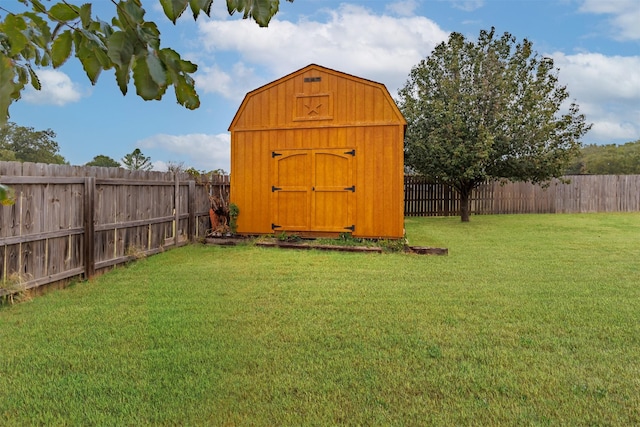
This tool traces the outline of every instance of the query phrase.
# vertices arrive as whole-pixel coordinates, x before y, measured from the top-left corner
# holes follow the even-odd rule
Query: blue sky
[[[195,77],[202,107],[192,112],[176,104],[173,89],[169,90],[162,101],[145,102],[137,97],[133,88],[123,97],[117,87],[112,70],[104,72],[95,86],[91,85],[76,60],[71,60],[58,70],[39,70],[43,91],[30,90],[10,108],[12,122],[39,130],[50,128],[56,132],[62,155],[73,165],[82,165],[101,153],[118,160],[138,147],[151,158],[156,170],[165,170],[167,161],[180,162],[200,170],[229,169],[229,136],[227,129],[245,94],[260,86],[313,63],[383,83],[392,95],[405,83],[411,69],[454,30],[475,41],[480,30],[495,27],[498,33],[509,32],[519,40],[529,38],[538,54],[553,57],[561,79],[593,127],[582,142],[600,144],[623,143],[640,139],[640,0],[354,0],[350,1],[310,0],[281,1],[280,10],[268,28],[259,28],[255,23],[227,14],[225,0],[215,0],[211,18],[203,16],[195,23],[188,12],[174,25],[163,16],[158,0],[142,0],[148,17],[160,25],[163,46],[172,47],[200,67]],[[114,6],[109,0],[94,0],[94,14],[105,20],[114,15]]]

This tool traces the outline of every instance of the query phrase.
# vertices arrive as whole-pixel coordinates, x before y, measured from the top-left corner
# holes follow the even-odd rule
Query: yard
[[[411,244],[449,247],[449,256],[433,257],[404,254],[373,254],[267,249],[253,246],[221,247],[194,245],[162,253],[115,270],[96,279],[19,304],[0,308],[0,425],[339,425],[639,425],[640,417],[640,214],[602,214],[474,216],[469,224],[455,218],[406,218],[406,228]]]

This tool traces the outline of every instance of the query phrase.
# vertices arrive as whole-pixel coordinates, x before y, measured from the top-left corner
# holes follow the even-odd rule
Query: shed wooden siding
[[[363,237],[402,237],[404,232],[404,175],[403,141],[405,121],[386,89],[384,85],[312,65],[247,94],[231,125],[231,200],[239,206],[238,232],[244,234],[274,233],[271,227],[274,216],[274,195],[272,191],[274,176],[272,152],[286,150],[323,150],[336,149],[355,150],[351,168],[356,191],[350,196],[353,224],[356,228],[353,235]],[[303,215],[314,215],[306,211]]]

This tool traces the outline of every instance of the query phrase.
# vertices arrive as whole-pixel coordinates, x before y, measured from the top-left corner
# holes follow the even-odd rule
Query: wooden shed
[[[402,238],[404,234],[403,189],[404,163],[403,143],[406,121],[384,85],[320,66],[312,64],[246,94],[229,128],[231,135],[231,200],[240,210],[236,228],[240,234],[278,234],[282,232],[303,235],[335,235],[346,232],[356,237],[379,238]]]

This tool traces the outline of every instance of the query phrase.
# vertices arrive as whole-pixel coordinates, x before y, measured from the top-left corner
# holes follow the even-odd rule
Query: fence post
[[[175,217],[174,221],[175,225],[174,230],[174,245],[178,248],[179,240],[178,234],[179,228],[179,222],[180,216],[179,207],[180,203],[179,195],[180,197],[179,190],[179,178],[177,173],[173,175],[175,180],[174,195],[174,213]]]
[[[195,213],[195,181],[191,180],[188,183],[188,215],[189,213],[188,222],[188,238],[189,242],[193,242],[195,234],[195,224],[196,220]]]
[[[91,279],[95,274],[95,260],[94,235],[95,231],[94,227],[95,205],[95,177],[85,177],[84,182],[83,218],[84,226],[84,259],[85,267],[84,272],[85,280]]]

